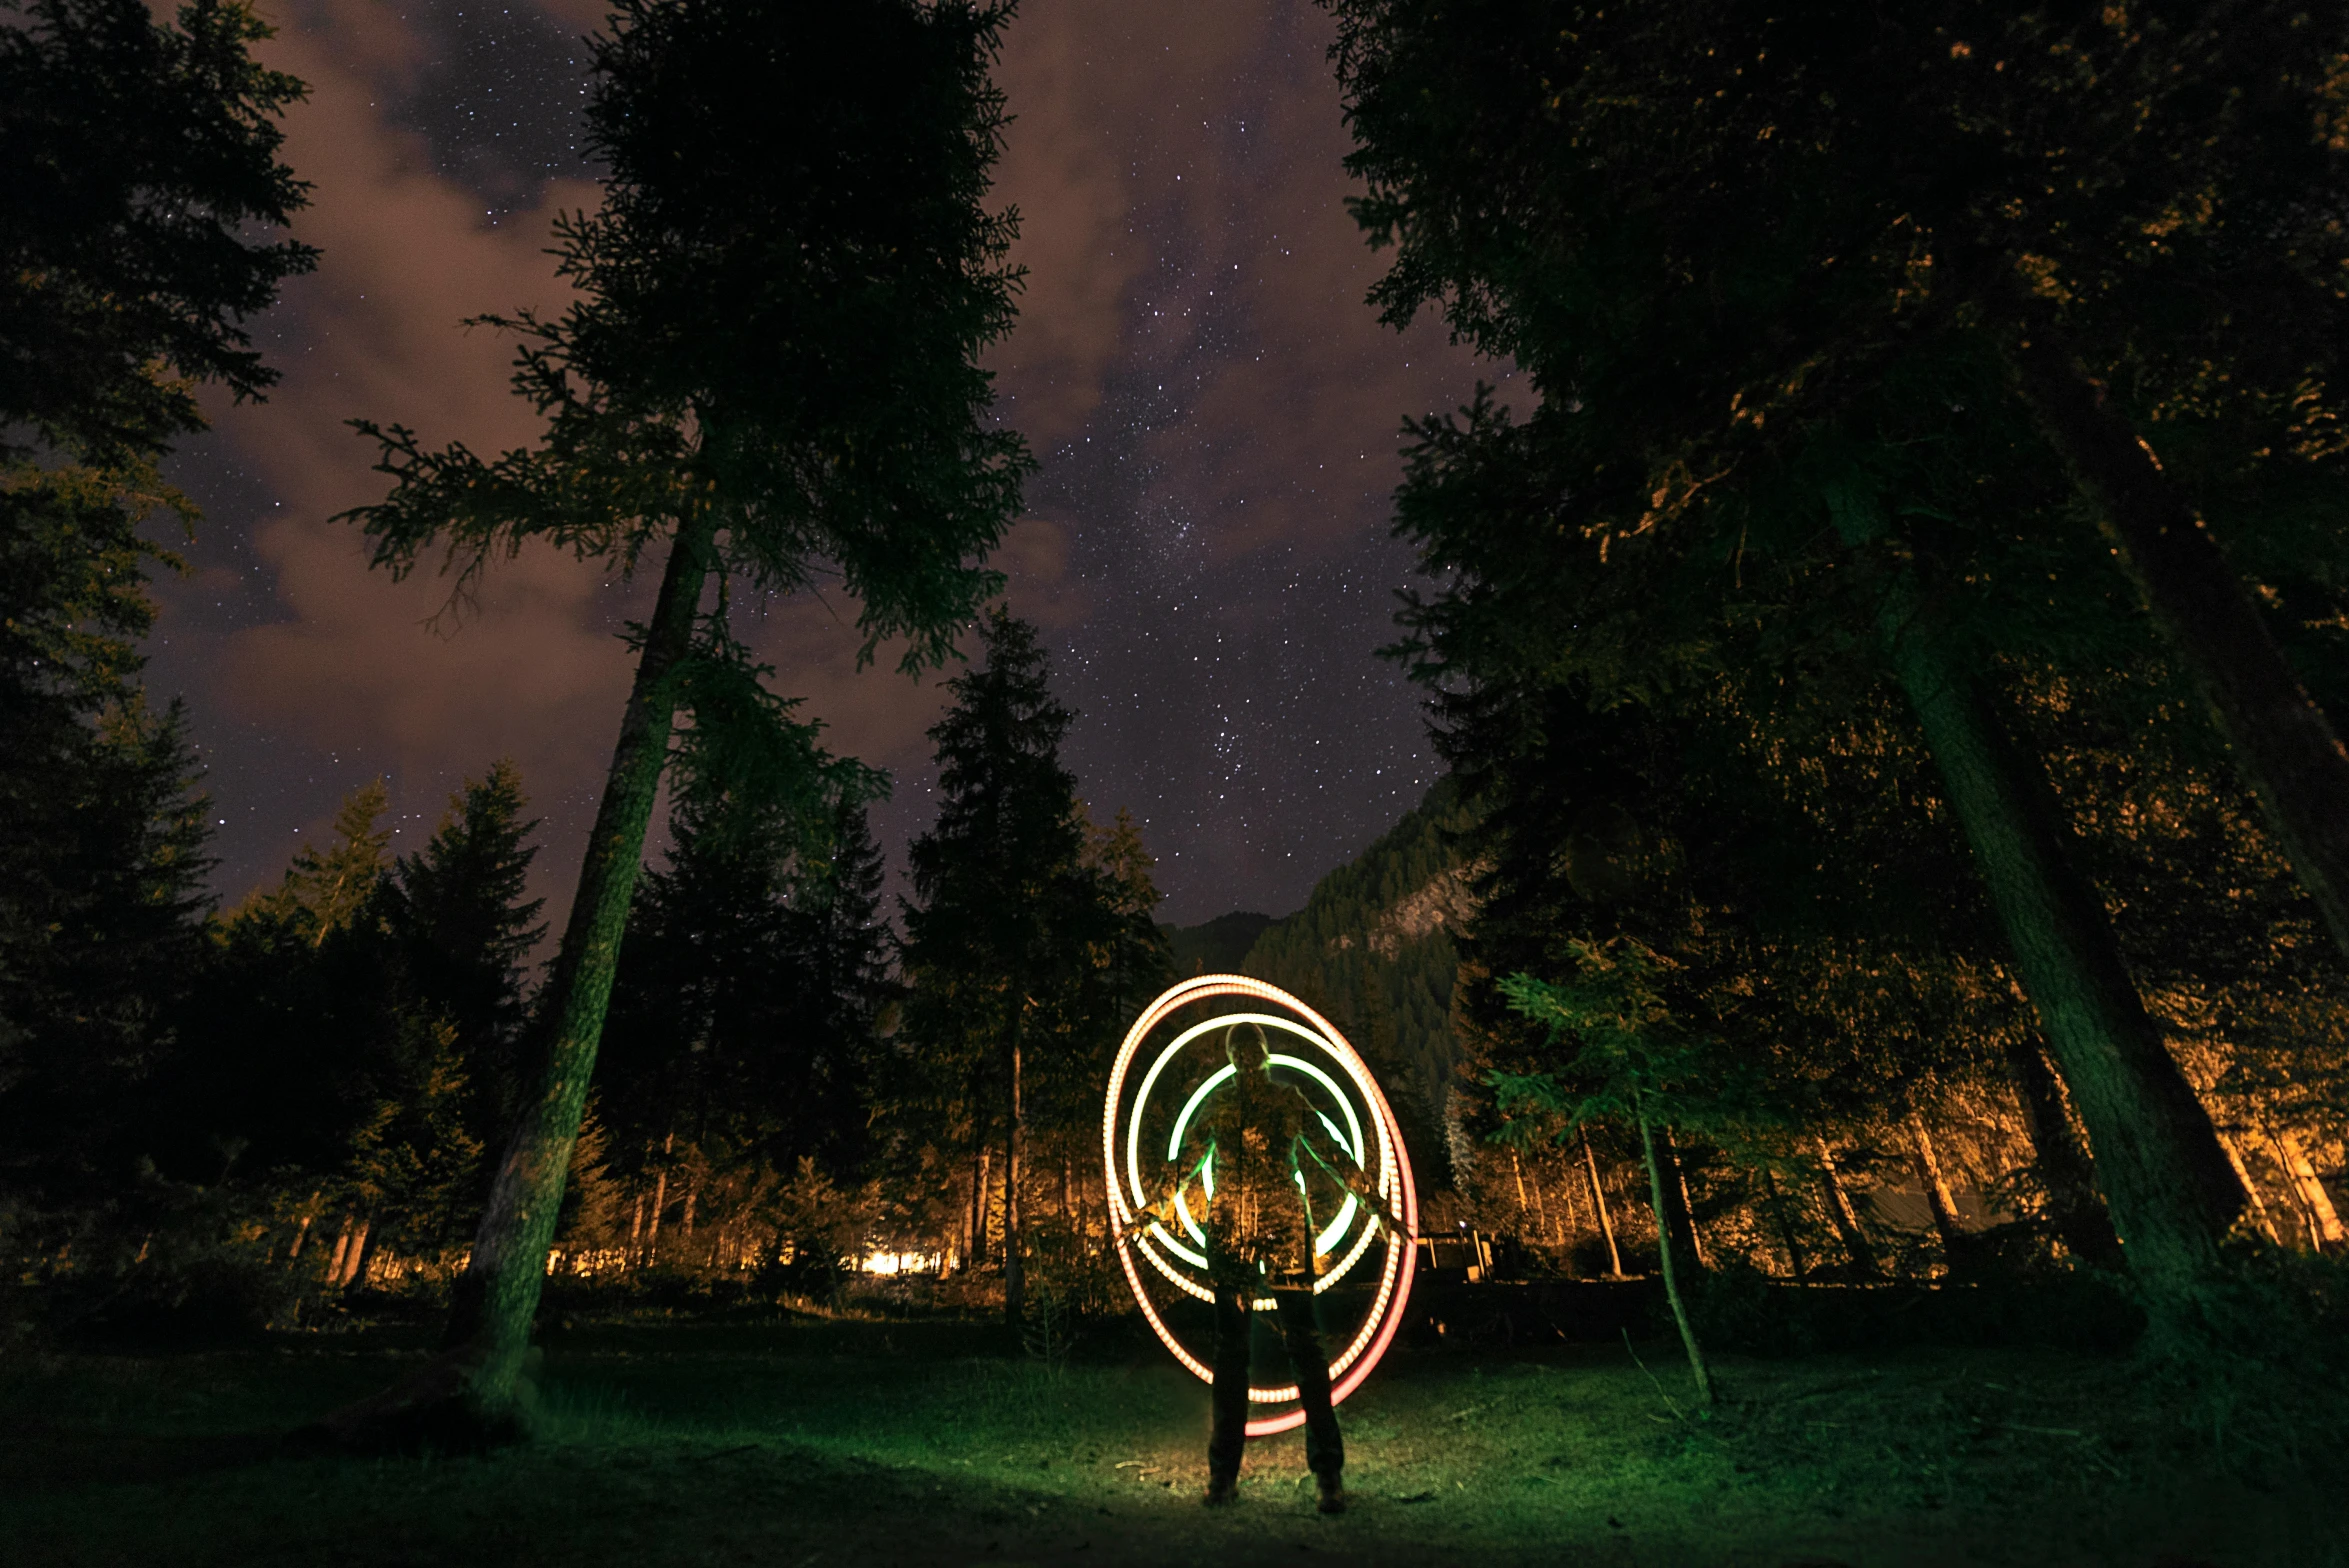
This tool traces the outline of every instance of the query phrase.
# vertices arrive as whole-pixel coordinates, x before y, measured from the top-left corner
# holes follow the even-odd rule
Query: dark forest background
[[[873,4],[829,40],[869,68],[834,85],[894,105],[891,38],[934,50],[912,127],[885,202],[845,175],[833,209],[760,208],[758,250],[644,126],[714,144],[759,118],[749,90],[697,77],[752,20],[715,5],[633,4],[599,62],[616,201],[565,241],[587,302],[560,323],[515,322],[549,441],[492,463],[378,429],[393,499],[359,517],[390,569],[544,533],[622,563],[664,549],[675,615],[649,628],[614,785],[639,842],[667,767],[668,851],[602,850],[595,904],[549,963],[526,778],[487,757],[420,851],[393,856],[373,783],[271,884],[224,908],[206,895],[206,809],[182,714],[139,683],[147,579],[195,513],[155,466],[201,419],[192,382],[262,397],[272,375],[239,326],[307,263],[274,119],[301,87],[252,63],[253,15],[214,3],[160,23],[124,0],[28,0],[0,31],[0,982],[0,1311],[15,1334],[315,1327],[449,1305],[509,1170],[556,1159],[552,1303],[999,1310],[1030,1335],[1122,1303],[1094,1150],[1103,1075],[1128,1020],[1175,975],[1234,967],[1291,989],[1348,1031],[1395,1098],[1450,1265],[1529,1277],[1664,1277],[1689,1344],[1763,1284],[2099,1286],[2175,1342],[2253,1354],[2336,1314],[2349,1138],[2349,443],[2342,434],[2349,11],[1924,7],[1907,16],[1345,0],[1338,49],[1369,236],[1396,248],[1374,304],[1400,325],[1424,308],[1529,375],[1538,399],[1411,423],[1396,525],[1426,566],[1390,652],[1424,681],[1449,777],[1297,912],[1160,929],[1150,849],[1116,804],[1081,800],[1045,650],[977,563],[1015,510],[1025,451],[992,418],[974,355],[1012,319],[1005,223],[979,209],[1002,107],[984,78],[996,12]],[[893,902],[865,810],[885,781],[824,752],[726,630],[727,585],[796,586],[862,560],[874,631],[960,664],[936,730],[940,810]],[[859,239],[867,222],[948,260],[857,285],[936,308],[901,332],[905,377],[854,375],[828,288],[897,246]],[[788,381],[725,350],[737,286],[804,350]]]

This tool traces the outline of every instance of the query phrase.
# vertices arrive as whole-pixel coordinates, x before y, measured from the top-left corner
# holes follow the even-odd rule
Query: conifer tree
[[[155,711],[138,691],[136,642],[152,622],[145,572],[178,563],[141,534],[156,519],[193,525],[196,511],[153,467],[174,437],[202,428],[198,383],[257,398],[273,380],[240,324],[272,303],[279,281],[313,262],[308,247],[263,236],[303,205],[303,188],[277,159],[279,114],[303,92],[298,80],[260,67],[247,51],[269,31],[243,3],[197,0],[163,20],[139,0],[6,0],[0,7],[0,628],[0,1141],[7,1163],[51,1198],[70,1172],[82,1198],[121,1191],[140,1130],[89,1106],[134,1095],[162,1058],[199,955],[204,814],[177,704]]]
[[[1007,1317],[1017,1330],[1025,1312],[1024,1196],[1039,1088],[1074,1066],[1067,1053],[1090,1042],[1071,1015],[1087,1012],[1079,998],[1095,976],[1092,954],[1123,942],[1162,952],[1147,913],[1155,894],[1136,878],[1139,845],[1088,846],[1087,821],[1059,749],[1075,716],[1050,694],[1048,657],[1032,626],[999,607],[981,624],[982,663],[949,683],[955,704],[933,730],[942,800],[938,821],[908,852],[915,899],[905,910],[909,1034],[922,1055],[921,1070],[965,1097],[962,1118],[973,1134],[973,1157],[1000,1146],[1004,1201],[1004,1278]]]
[[[103,466],[160,454],[171,438],[204,428],[193,383],[216,382],[240,398],[259,396],[275,379],[240,324],[270,306],[283,279],[311,268],[316,252],[294,241],[262,239],[255,230],[286,226],[307,190],[275,156],[284,136],[276,121],[306,90],[296,78],[257,65],[248,50],[272,31],[238,0],[194,0],[163,21],[141,0],[7,0],[0,36],[0,369],[0,459],[28,433]]]
[[[1726,679],[1760,718],[1798,690],[1836,692],[1879,659],[1929,738],[1941,786],[2088,1131],[2128,1255],[2169,1321],[2193,1319],[2242,1193],[2205,1114],[2150,1019],[2044,779],[2001,708],[2016,660],[2106,664],[2145,653],[2113,549],[2074,522],[2084,498],[2119,530],[2120,559],[2148,574],[2031,368],[2053,332],[2125,384],[2130,416],[2175,422],[2158,436],[2207,511],[2244,520],[2229,543],[2294,582],[2336,571],[2297,509],[2338,489],[2336,452],[2300,437],[2286,392],[2330,361],[2210,306],[2238,282],[2195,270],[2225,251],[2310,324],[2331,322],[2339,301],[2314,283],[2339,241],[2284,210],[2272,164],[2334,179],[2324,69],[2343,18],[2204,21],[2126,12],[1777,13],[1733,3],[1666,10],[1399,1],[1341,6],[1340,64],[1370,192],[1359,210],[1373,237],[1399,247],[1377,297],[1397,322],[1435,302],[1463,334],[1531,369],[1545,401],[1521,426],[1481,404],[1455,438],[1420,427],[1454,494],[1404,523],[1432,543],[1430,565],[1468,573],[1423,622],[1501,689],[1584,680],[1595,704],[1656,700],[1700,713]],[[2349,787],[2308,792],[2336,755],[2254,613],[2225,649],[2181,629],[2223,621],[2230,578],[2206,560],[2192,613],[2153,606],[2185,668],[2199,672],[2242,766],[2321,909],[2330,909],[2321,845],[2349,822]],[[2280,629],[2320,656],[2324,634],[2314,620]],[[2263,681],[2271,703],[2226,704]]]
[[[2226,737],[2234,760],[2342,950],[2349,953],[2349,752],[2303,681],[2318,659],[2339,691],[2337,515],[2344,457],[2337,441],[2344,237],[2328,198],[2349,174],[2337,58],[2349,39],[2349,7],[2146,7],[1811,6],[1796,14],[1734,0],[1669,8],[1345,0],[1337,56],[1369,193],[1357,209],[1374,238],[1399,250],[1375,297],[1398,323],[1431,301],[1489,351],[1515,355],[1576,409],[1615,429],[1609,486],[1628,499],[1626,527],[1682,527],[1761,475],[1818,421],[1864,410],[1908,358],[1962,341],[1989,354],[2001,374],[1953,410],[2027,410],[2041,454],[2058,456]],[[2072,591],[2098,594],[2096,560]]]
[[[522,819],[527,804],[517,768],[502,759],[482,779],[465,781],[422,853],[401,859],[395,871],[388,917],[404,948],[405,982],[411,1001],[448,1027],[467,1082],[466,1129],[474,1141],[493,1146],[511,1126],[519,1108],[522,1035],[525,1018],[525,967],[547,929],[539,920],[544,901],[524,897],[536,847],[527,842],[539,823]]]
[[[169,1017],[200,953],[205,812],[178,704],[155,712],[140,693],[138,641],[153,623],[143,567],[170,558],[139,535],[150,511],[173,506],[168,491],[128,503],[113,480],[87,469],[18,466],[0,476],[0,1148],[32,1192],[90,1197],[102,1163],[112,1159],[116,1184],[128,1177],[128,1150],[101,1151],[101,1134],[120,1120],[92,1113],[96,1099],[133,1092],[168,1042]]]
[[[678,751],[682,789],[733,797],[820,832],[832,801],[876,787],[869,775],[826,756],[728,627],[734,591],[791,592],[836,569],[859,605],[866,655],[901,637],[908,671],[937,660],[996,580],[974,564],[1009,523],[1029,461],[1017,436],[989,420],[990,384],[976,357],[1012,323],[1011,219],[983,208],[1003,107],[987,75],[1005,10],[876,0],[806,11],[727,0],[626,0],[596,43],[589,139],[609,170],[603,207],[562,226],[560,268],[579,294],[562,316],[501,321],[523,337],[514,383],[549,422],[541,444],[486,461],[461,445],[430,451],[405,429],[359,426],[380,443],[393,494],[356,515],[395,574],[441,559],[465,582],[534,538],[625,569],[663,560],[614,757],[542,1011],[542,1076],[511,1139],[451,1318],[448,1355],[401,1389],[335,1417],[328,1430],[345,1442],[406,1441],[445,1424],[477,1436],[517,1432],[516,1382],[589,1086],[650,816],[680,708],[693,716]]]

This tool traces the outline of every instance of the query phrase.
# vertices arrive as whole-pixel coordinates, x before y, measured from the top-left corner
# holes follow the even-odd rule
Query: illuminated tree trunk
[[[1762,1172],[1766,1195],[1772,1217],[1788,1256],[1791,1277],[1799,1281],[1810,1276],[1810,1267],[1773,1172],[1765,1168]]]
[[[1621,1255],[1590,1141],[1586,1130],[1582,1137],[1582,1150],[1594,1200],[1594,1205],[1609,1254],[1611,1275],[1620,1278],[1623,1274]]]
[[[326,1274],[326,1282],[330,1287],[339,1286],[344,1264],[348,1256],[353,1222],[351,1214],[346,1213],[342,1222]]]
[[[473,1347],[483,1358],[475,1386],[488,1399],[509,1395],[528,1339],[584,1107],[653,805],[668,755],[677,698],[671,672],[687,657],[708,568],[714,524],[702,517],[680,529],[667,563],[544,1007],[553,1024],[536,1095],[506,1151],[467,1271],[458,1286],[446,1343]]]
[[[1681,1254],[1680,1260],[1684,1276],[1692,1278],[1708,1270],[1708,1263],[1696,1225],[1684,1167],[1679,1157],[1676,1144],[1669,1127],[1659,1127],[1656,1132],[1667,1177],[1666,1192],[1671,1235]]]
[[[419,1435],[448,1444],[501,1440],[521,1433],[518,1384],[584,1107],[658,783],[667,760],[676,702],[672,671],[687,656],[708,568],[714,525],[704,517],[680,528],[664,572],[558,957],[542,1003],[543,1052],[536,1092],[508,1144],[465,1272],[457,1282],[442,1356],[387,1393],[329,1416],[320,1424],[328,1436],[346,1443],[414,1441]]]
[[[1859,1219],[1857,1212],[1841,1182],[1836,1163],[1824,1138],[1814,1137],[1814,1143],[1820,1158],[1819,1179],[1822,1201],[1854,1275],[1863,1280],[1881,1280],[1882,1267]]]
[[[2259,1230],[2270,1241],[2280,1245],[2284,1244],[2284,1238],[2235,1139],[2221,1128],[2217,1134],[2220,1145],[2246,1197],[2250,1212]]]
[[[2116,1270],[2123,1267],[2121,1249],[2087,1154],[2078,1142],[2058,1084],[2038,1039],[2018,1032],[2009,1038],[2006,1051],[2010,1074],[2016,1086],[2041,1183],[2046,1191],[2056,1233],[2075,1256],[2095,1267]]]
[[[1009,1115],[1006,1138],[1004,1221],[1004,1270],[1006,1319],[1015,1335],[1023,1328],[1025,1303],[1024,1248],[1020,1194],[1026,1128],[1023,1093],[1022,1060],[1025,1000],[1015,996],[1009,1040]]]
[[[2345,1230],[2337,1209],[2298,1137],[2288,1129],[2277,1128],[2272,1134],[2283,1168],[2307,1214],[2313,1244],[2320,1250],[2337,1250],[2349,1242],[2349,1230]]]
[[[2183,1307],[2196,1284],[2218,1269],[2218,1244],[2245,1200],[2206,1112],[2167,1049],[2127,973],[2101,901],[2073,866],[2068,833],[2040,770],[2010,738],[1987,691],[1910,592],[1886,608],[1885,627],[1894,669],[1922,728],[2013,955],[2014,966],[2089,1134],[2098,1173],[2132,1270],[2162,1310]]]
[[[366,1263],[368,1243],[372,1232],[372,1216],[361,1216],[351,1237],[348,1254],[341,1277],[334,1282],[341,1288],[348,1288],[362,1279]]]
[[[2164,471],[2157,457],[2043,319],[2046,308],[2035,302],[2006,305],[2013,322],[2004,348],[2022,393],[2041,428],[2098,511],[2159,624],[2196,678],[2242,775],[2340,949],[2349,955],[2349,751],[2296,677],[2257,606],[2223,556],[2195,508]]]
[[[1921,1115],[1912,1109],[1907,1120],[1912,1139],[1913,1162],[1950,1277],[1956,1278],[1969,1274],[1972,1259],[1967,1249],[1968,1238],[1928,1129]]]

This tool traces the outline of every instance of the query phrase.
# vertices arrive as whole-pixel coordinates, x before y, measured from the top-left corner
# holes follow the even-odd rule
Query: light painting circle
[[[1390,1107],[1361,1058],[1335,1028],[1297,998],[1265,982],[1237,975],[1206,975],[1182,982],[1161,995],[1132,1025],[1112,1066],[1104,1109],[1103,1150],[1113,1236],[1129,1285],[1157,1336],[1192,1374],[1212,1383],[1212,1369],[1170,1321],[1186,1299],[1212,1301],[1202,1232],[1183,1205],[1172,1228],[1144,1214],[1169,1189],[1186,1130],[1235,1070],[1224,1057],[1224,1031],[1252,1021],[1266,1032],[1276,1076],[1302,1090],[1336,1147],[1352,1159],[1381,1201],[1394,1230],[1385,1234],[1351,1193],[1313,1243],[1317,1254],[1332,1260],[1315,1281],[1314,1293],[1364,1298],[1360,1318],[1330,1362],[1333,1403],[1344,1400],[1364,1381],[1394,1338],[1409,1296],[1417,1222],[1416,1193],[1408,1155]],[[1303,1424],[1296,1385],[1264,1386],[1251,1382],[1250,1403],[1277,1409],[1247,1422],[1248,1436],[1265,1436]]]

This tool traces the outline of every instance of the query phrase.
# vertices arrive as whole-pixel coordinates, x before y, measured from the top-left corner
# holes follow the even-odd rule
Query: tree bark
[[[2028,297],[2006,296],[1993,305],[2005,315],[2004,356],[2040,428],[2101,516],[2155,619],[2195,676],[2243,777],[2340,949],[2349,955],[2349,751],[2303,687],[2249,593],[2227,563],[2197,510],[2046,319],[2053,307]]]
[[[1857,1212],[1841,1182],[1835,1160],[1823,1137],[1814,1136],[1814,1143],[1820,1158],[1819,1176],[1822,1201],[1855,1276],[1863,1280],[1874,1281],[1882,1278],[1882,1267],[1859,1219]]]
[[[1006,1320],[1015,1336],[1023,1329],[1025,1306],[1024,1247],[1020,1194],[1026,1127],[1023,1096],[1022,1055],[1025,1001],[1015,996],[1009,1040],[1009,1115],[1006,1137],[1004,1221],[1004,1271]]]
[[[2284,1241],[2255,1178],[2234,1139],[2221,1129],[2218,1135],[2221,1146],[2245,1194],[2254,1222],[2270,1242],[2283,1246]]]
[[[674,1134],[672,1130],[666,1137],[663,1147],[663,1162],[656,1174],[656,1183],[649,1214],[644,1256],[647,1266],[655,1266],[658,1262],[660,1234],[663,1216],[665,1211],[669,1164],[674,1145]]]
[[[2245,1200],[2207,1114],[2167,1049],[2127,973],[2101,901],[2074,867],[2068,830],[2040,770],[2009,737],[1986,687],[1957,655],[1912,587],[1885,606],[1884,629],[1895,672],[1917,716],[2012,952],[2014,966],[2085,1125],[2115,1224],[2133,1272],[2163,1309],[2183,1306],[2197,1283],[2218,1269],[2218,1245]]]
[[[330,1287],[336,1287],[340,1285],[344,1263],[348,1255],[353,1219],[347,1211],[342,1221],[326,1275],[326,1284]]]
[[[968,1267],[975,1269],[983,1262],[988,1238],[988,1216],[991,1176],[991,1149],[983,1138],[974,1156],[969,1219],[970,1244],[967,1250]]]
[[[1810,1267],[1773,1172],[1765,1167],[1762,1174],[1770,1211],[1787,1254],[1792,1278],[1799,1281],[1809,1277]]]
[[[1596,1211],[1609,1253],[1611,1274],[1619,1279],[1623,1274],[1621,1255],[1590,1142],[1586,1130],[1581,1138],[1587,1173],[1590,1181]]]
[[[2277,1128],[2271,1133],[2283,1167],[2308,1215],[2312,1242],[2318,1251],[2337,1251],[2349,1242],[2349,1232],[2345,1230],[2338,1211],[2297,1135],[2285,1128]]]
[[[367,1248],[372,1229],[372,1216],[363,1216],[358,1221],[351,1237],[349,1249],[341,1277],[335,1283],[342,1288],[348,1288],[362,1279],[367,1258]]]
[[[2038,1039],[2020,1031],[2010,1036],[2006,1046],[2007,1063],[2022,1107],[2040,1181],[2045,1190],[2056,1234],[2076,1257],[2093,1266],[2116,1271],[2123,1266],[2120,1245],[2095,1180],[2089,1157],[2077,1140],[2057,1082]]]
[[[344,1428],[451,1421],[497,1437],[519,1435],[518,1384],[594,1064],[651,812],[668,756],[677,700],[673,672],[690,652],[716,525],[705,515],[681,524],[665,568],[563,939],[543,1004],[544,1043],[535,1095],[507,1145],[468,1264],[455,1289],[443,1356],[408,1386],[326,1419],[329,1435],[360,1437]]]
[[[1685,1305],[1673,1256],[1676,1248],[1668,1241],[1667,1188],[1657,1150],[1657,1141],[1644,1107],[1644,1102],[1635,1086],[1633,1094],[1651,1193],[1651,1203],[1660,1235],[1659,1260],[1668,1301],[1694,1375],[1700,1404],[1709,1410],[1714,1401],[1709,1369]]]
[[[1706,1271],[1706,1264],[1696,1229],[1683,1169],[1679,1160],[1676,1144],[1667,1126],[1656,1129],[1665,1184],[1663,1189],[1665,1206],[1661,1213],[1667,1225],[1659,1233],[1660,1249],[1668,1234],[1671,1247],[1677,1251],[1682,1277],[1692,1280]]]
[[[1972,1272],[1973,1258],[1968,1249],[1968,1238],[1928,1129],[1921,1115],[1912,1109],[1907,1119],[1913,1143],[1913,1162],[1944,1257],[1946,1270],[1952,1278],[1963,1278]]]

